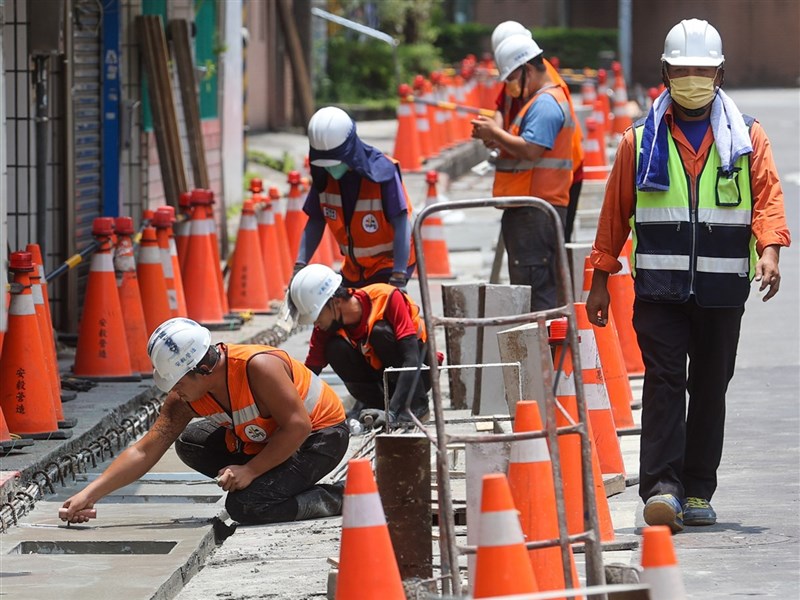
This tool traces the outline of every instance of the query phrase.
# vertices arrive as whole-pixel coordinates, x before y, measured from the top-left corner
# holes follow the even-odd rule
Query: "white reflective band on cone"
[[[160,249],[155,246],[141,246],[138,261],[139,264],[162,264]]]
[[[507,510],[505,511],[500,511],[481,513],[479,519],[479,547],[501,547],[524,543],[524,539],[518,516],[516,511]]]
[[[610,409],[610,403],[605,385],[602,383],[584,383],[584,391],[587,408],[589,410],[597,410]]]
[[[444,232],[444,228],[440,225],[426,225],[424,223],[422,227],[423,231],[423,241],[443,241],[445,238]]]
[[[370,527],[386,525],[386,521],[380,498],[378,492],[366,494],[357,494],[351,495],[345,494],[344,499],[342,517],[342,528],[355,528]]]
[[[36,315],[33,297],[31,294],[14,294],[11,301],[8,312],[8,315],[19,316],[25,316]]]
[[[412,115],[412,108],[410,104],[404,103],[401,102],[398,106],[397,113],[398,117],[406,117]]]
[[[550,457],[547,444],[543,437],[538,439],[524,440],[512,442],[510,453],[510,463],[531,463],[550,462]]]
[[[92,258],[90,269],[90,271],[99,272],[114,272],[113,261],[112,254],[103,252],[105,253],[95,253]]]
[[[274,225],[275,221],[274,214],[271,208],[266,208],[259,211],[258,216],[258,225]]]
[[[257,230],[257,225],[255,215],[242,215],[240,222],[240,230],[253,231]]]
[[[684,585],[680,572],[677,566],[670,566],[666,567],[653,567],[644,569],[640,576],[640,582],[651,586],[650,596],[651,600],[686,600],[686,595]]]

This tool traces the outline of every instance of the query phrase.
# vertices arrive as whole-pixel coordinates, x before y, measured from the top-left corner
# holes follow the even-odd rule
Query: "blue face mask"
[[[323,167],[334,179],[338,180],[349,170],[349,166],[343,162],[337,165]]]

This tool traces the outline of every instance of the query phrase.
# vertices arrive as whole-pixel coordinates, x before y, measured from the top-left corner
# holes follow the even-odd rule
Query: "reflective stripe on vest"
[[[636,296],[645,300],[669,302],[685,302],[693,294],[699,306],[716,307],[741,306],[747,298],[757,258],[752,230],[752,202],[749,155],[739,157],[731,174],[722,170],[716,143],[712,144],[702,170],[694,182],[686,172],[679,150],[668,128],[668,158],[669,190],[657,192],[636,191],[636,201],[631,223],[633,234],[633,268]],[[634,127],[636,165],[638,171],[643,126],[641,122]],[[754,121],[747,117],[748,127]]]

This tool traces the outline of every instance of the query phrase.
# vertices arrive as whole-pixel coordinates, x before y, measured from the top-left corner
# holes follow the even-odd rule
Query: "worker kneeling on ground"
[[[300,520],[341,514],[344,486],[316,483],[338,465],[347,450],[349,436],[343,405],[334,391],[310,370],[283,351],[270,346],[211,344],[209,331],[188,318],[173,318],[159,325],[148,342],[148,353],[154,366],[154,381],[167,396],[153,429],[115,459],[102,475],[64,503],[69,522],[86,521],[77,511],[91,507],[104,496],[137,480],[154,466],[172,444],[181,460],[193,469],[215,479],[228,494],[225,506],[231,518],[245,525]],[[205,418],[192,422],[198,416]]]
[[[426,333],[419,309],[407,294],[392,285],[378,283],[355,289],[342,286],[343,277],[324,265],[312,264],[299,271],[290,285],[290,297],[301,324],[314,324],[306,366],[317,374],[329,363],[357,402],[347,416],[368,422],[367,417],[374,420],[373,426],[411,423],[409,409],[419,420],[426,420],[429,414],[427,391],[431,386],[427,371],[401,371],[388,377],[389,395],[388,415],[383,414],[384,404],[383,372],[386,367],[421,367],[427,355]]]

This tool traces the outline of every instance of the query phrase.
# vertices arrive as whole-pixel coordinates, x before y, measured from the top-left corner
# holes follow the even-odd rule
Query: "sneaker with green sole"
[[[694,497],[687,497],[686,501],[683,505],[683,511],[684,515],[683,520],[685,525],[692,526],[703,526],[714,525],[717,520],[716,514],[709,501],[702,498]]]
[[[679,500],[673,494],[661,494],[650,497],[645,504],[643,515],[646,523],[651,526],[660,525],[665,525],[669,527],[673,533],[681,532],[684,527],[684,518],[683,509]]]

